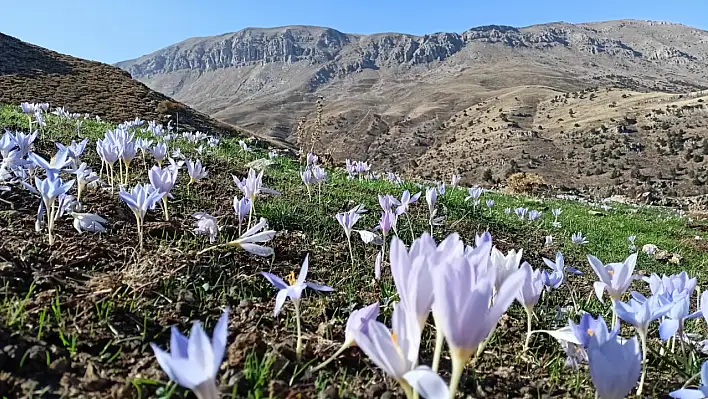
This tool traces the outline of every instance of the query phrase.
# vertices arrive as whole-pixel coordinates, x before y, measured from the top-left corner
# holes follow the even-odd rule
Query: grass
[[[247,163],[267,156],[268,149],[251,142],[251,152],[243,152],[237,138],[223,137],[219,146],[199,157],[210,172],[205,181],[192,185],[187,193],[184,167],[169,205],[172,222],[163,222],[159,207],[147,215],[144,251],[138,251],[135,220],[115,192],[95,190],[86,193],[85,206],[109,220],[108,234],[76,234],[67,218],[58,221],[58,243],[49,248],[45,234],[33,230],[37,201],[18,188],[7,198],[14,206],[9,209],[1,201],[0,237],[8,237],[0,252],[0,342],[14,342],[4,350],[8,360],[0,363],[0,392],[3,372],[12,375],[5,383],[9,392],[22,397],[40,391],[47,397],[76,394],[99,396],[117,392],[134,397],[182,397],[188,393],[169,383],[155,361],[148,343],[167,346],[171,324],[186,332],[192,320],[200,320],[210,332],[224,305],[233,308],[225,364],[219,375],[224,396],[252,398],[329,395],[343,397],[377,397],[396,386],[353,348],[315,375],[308,375],[303,365],[323,362],[342,342],[345,321],[352,310],[375,301],[382,303],[382,321],[388,322],[396,293],[387,267],[380,282],[373,281],[373,267],[377,249],[353,235],[355,266],[351,266],[344,232],[333,216],[362,202],[371,211],[357,223],[357,228],[369,229],[379,222],[377,194],[389,193],[399,197],[403,190],[421,191],[414,180],[400,186],[383,180],[348,179],[344,170],[331,169],[320,202],[315,194],[310,201],[298,174],[299,162],[281,155],[264,172],[264,185],[282,192],[280,196],[259,197],[255,203],[256,217],[264,217],[278,234],[274,241],[275,258],[261,259],[241,252],[223,251],[198,255],[209,241],[192,233],[194,212],[205,211],[219,218],[221,229],[217,245],[237,237],[231,200],[237,191],[231,176],[245,176]],[[524,260],[543,269],[542,257],[553,259],[557,250],[566,255],[566,264],[582,269],[586,276],[571,279],[582,310],[609,315],[609,306],[592,298],[593,273],[585,257],[591,253],[606,263],[623,261],[629,254],[628,236],[635,235],[638,248],[649,243],[682,256],[680,265],[660,261],[640,252],[638,270],[647,274],[686,271],[704,282],[708,253],[694,237],[703,235],[707,225],[693,222],[668,209],[613,204],[606,211],[597,204],[486,192],[475,212],[465,200],[466,190],[450,188],[439,200],[438,213],[446,218],[433,232],[437,241],[457,231],[465,242],[473,242],[475,233],[490,230],[499,249],[524,248]],[[514,304],[497,330],[474,372],[469,367],[460,388],[469,395],[482,390],[492,397],[535,395],[591,397],[587,372],[566,370],[562,351],[556,341],[539,333],[533,337],[529,354],[520,354],[526,319],[522,309]],[[287,302],[279,319],[272,319],[274,291],[258,273],[267,270],[283,277],[299,268],[307,252],[311,255],[309,281],[327,284],[338,290],[329,296],[309,293],[301,306],[306,346],[302,362],[296,362],[292,305]],[[678,387],[699,368],[697,352],[683,358],[651,356],[645,392],[654,398]],[[557,308],[571,305],[567,289],[547,292],[537,308],[536,330],[561,327],[568,318],[555,319]],[[56,151],[51,141],[66,143],[77,138],[75,123],[51,116],[36,149],[48,158]],[[85,120],[79,134],[90,139],[84,159],[96,171],[100,165],[94,143],[112,124]],[[26,130],[27,119],[16,106],[0,106],[0,127]],[[411,226],[416,237],[429,229],[424,197],[411,207]],[[544,212],[539,222],[522,221],[503,210],[523,206]],[[146,165],[139,154],[131,169],[131,184],[147,181]],[[432,345],[428,329],[421,350],[421,364],[430,364]],[[412,237],[405,218],[398,223],[400,238],[409,243]],[[580,230],[590,243],[582,246],[571,243],[570,235]],[[195,159],[194,144],[178,141],[183,153]],[[562,208],[559,228],[552,227],[552,208]],[[688,324],[689,331],[704,333],[702,321]],[[483,201],[492,198],[496,204],[489,210]],[[543,245],[546,235],[553,236],[553,245]],[[443,359],[441,370],[449,370],[449,360]],[[650,334],[657,349],[655,324]],[[634,289],[643,290],[643,283],[635,282]],[[74,378],[82,383],[65,384]]]

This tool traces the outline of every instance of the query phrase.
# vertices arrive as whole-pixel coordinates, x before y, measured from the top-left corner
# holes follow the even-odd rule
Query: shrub
[[[542,176],[534,173],[519,172],[509,175],[506,181],[507,186],[513,193],[533,193],[541,187],[545,185],[545,182]]]

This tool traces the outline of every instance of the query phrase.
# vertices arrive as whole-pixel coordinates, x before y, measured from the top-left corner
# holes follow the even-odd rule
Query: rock
[[[337,387],[335,386],[330,386],[325,389],[319,392],[317,398],[320,399],[334,399],[339,398],[339,392]]]
[[[680,264],[683,258],[682,256],[676,253],[672,254],[672,255],[668,261],[670,263],[678,265]]]
[[[63,374],[67,369],[68,367],[68,363],[66,359],[67,358],[61,358],[55,359],[49,366],[50,369],[59,374]]]

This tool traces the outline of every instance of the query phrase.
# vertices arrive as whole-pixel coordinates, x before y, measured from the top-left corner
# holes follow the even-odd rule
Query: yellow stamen
[[[587,329],[587,334],[592,337],[594,335],[594,331],[591,329]]]
[[[397,345],[397,335],[394,333],[392,333],[391,336],[392,340],[395,345]]]
[[[288,277],[288,281],[290,284],[291,285],[295,285],[295,284],[297,280],[294,272],[291,272]]]
[[[609,270],[608,272],[610,276],[613,276],[614,274],[614,270]]]

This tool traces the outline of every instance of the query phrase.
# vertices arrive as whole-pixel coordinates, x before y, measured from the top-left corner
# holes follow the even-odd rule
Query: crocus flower
[[[418,200],[422,193],[419,192],[411,196],[410,192],[406,189],[402,194],[401,200],[400,201],[400,205],[397,207],[396,212],[399,215],[404,213],[408,211],[409,206],[414,203]]]
[[[521,283],[526,278],[525,270],[521,270],[508,277],[498,290],[492,306],[490,305],[494,289],[494,280],[484,274],[479,273],[478,267],[486,268],[489,262],[488,255],[478,247],[476,256],[456,257],[449,260],[448,264],[432,273],[434,300],[432,308],[437,323],[444,335],[449,347],[453,366],[450,388],[450,397],[454,397],[462,373],[466,363],[495,327],[502,315],[513,301]]]
[[[678,274],[669,276],[665,275],[659,276],[653,273],[648,277],[642,277],[643,280],[649,283],[650,292],[654,295],[663,294],[667,294],[669,299],[685,295],[692,296],[697,284],[697,277],[690,278],[687,273],[684,271]]]
[[[708,361],[705,361],[701,367],[700,373],[701,383],[698,387],[694,388],[684,388],[674,391],[669,394],[672,398],[683,399],[695,399],[708,398]]]
[[[68,149],[58,151],[54,157],[48,162],[45,159],[33,152],[28,154],[28,159],[40,168],[44,169],[48,177],[54,178],[59,174],[62,169],[69,165],[70,161],[68,158]]]
[[[627,340],[617,336],[602,343],[592,336],[588,349],[589,372],[598,397],[602,399],[623,399],[634,389],[640,376],[642,359],[639,344],[636,337]]]
[[[218,228],[218,224],[216,218],[204,212],[198,212],[191,215],[197,219],[196,226],[194,230],[195,234],[208,236],[210,243],[214,243],[217,238],[219,229]]]
[[[199,399],[216,399],[220,396],[216,383],[216,377],[224,356],[226,348],[229,309],[227,308],[219,319],[213,333],[212,343],[209,339],[198,321],[193,324],[189,340],[173,326],[171,330],[170,353],[165,352],[152,342],[151,346],[161,367],[172,381],[185,388],[192,390]]]
[[[55,221],[58,216],[61,207],[56,207],[56,210],[53,206],[56,200],[61,194],[66,194],[76,181],[72,180],[64,184],[61,179],[55,175],[50,176],[49,173],[47,179],[40,179],[35,176],[35,183],[36,189],[42,199],[42,202],[45,210],[48,210],[47,215],[47,220],[49,244],[52,245],[54,242],[53,230]]]
[[[235,213],[237,217],[238,223],[238,227],[239,235],[241,232],[241,226],[243,222],[250,213],[251,208],[251,204],[249,199],[244,197],[244,198],[239,199],[238,196],[234,196],[233,205]]]
[[[371,319],[367,321],[367,329],[365,333],[361,330],[355,331],[354,335],[356,343],[363,352],[383,371],[398,382],[409,398],[413,397],[412,389],[403,376],[415,369],[418,359],[418,354],[420,339],[418,332],[417,322],[414,315],[409,312],[400,301],[394,307],[392,318],[392,332],[384,324]]]
[[[522,207],[516,207],[514,211],[517,216],[522,220],[524,219],[528,211],[528,208]]]
[[[193,163],[190,159],[186,160],[187,170],[190,177],[190,181],[189,184],[193,183],[207,177],[208,173],[207,169],[203,166],[200,160],[195,160],[197,161]]]
[[[483,189],[480,187],[476,186],[468,189],[468,194],[469,194],[465,199],[465,201],[469,201],[470,199],[475,200],[479,199],[483,193]]]
[[[380,280],[381,276],[381,269],[383,261],[383,252],[381,251],[380,250],[377,254],[375,262],[375,278],[376,280]]]
[[[572,233],[571,240],[574,244],[581,245],[587,244],[589,242],[583,236],[582,232],[577,232],[573,234]]]
[[[559,251],[556,255],[555,262],[544,257],[543,260],[548,267],[552,269],[552,273],[544,272],[544,279],[546,287],[557,289],[563,283],[565,276],[565,270],[573,274],[580,275],[584,273],[570,266],[565,266],[563,254]]]
[[[659,335],[662,340],[666,340],[678,334],[679,338],[683,338],[685,321],[699,317],[703,315],[702,311],[700,310],[690,314],[690,307],[691,297],[687,295],[672,298],[673,303],[669,310],[665,315],[665,319],[661,323],[659,327]]]
[[[277,317],[281,310],[287,298],[290,298],[294,305],[296,315],[297,329],[297,341],[296,354],[299,360],[302,352],[302,340],[300,324],[300,308],[299,308],[302,292],[308,287],[316,291],[325,292],[331,292],[335,290],[328,286],[307,282],[305,281],[309,267],[309,253],[303,262],[297,280],[292,271],[288,278],[289,285],[279,277],[271,273],[265,272],[260,272],[269,282],[279,290],[276,299],[274,312],[274,316]],[[355,337],[358,343],[358,336]]]
[[[633,272],[636,265],[637,255],[632,253],[623,263],[613,263],[605,265],[597,258],[592,255],[588,255],[588,260],[600,281],[594,283],[595,292],[598,298],[602,301],[603,292],[606,290],[612,300],[620,300],[622,296],[630,286],[633,280]]]
[[[137,224],[140,248],[142,248],[143,238],[143,221],[148,209],[153,209],[156,204],[161,198],[165,194],[153,189],[151,185],[147,184],[137,184],[130,192],[124,191],[122,187],[119,196],[128,206],[133,212],[135,216]]]
[[[73,225],[76,230],[81,234],[85,231],[91,232],[102,233],[106,231],[105,227],[103,225],[107,223],[107,220],[95,214],[75,212],[71,212],[70,215],[74,218]]]
[[[553,237],[551,235],[547,235],[545,238],[544,243],[545,246],[549,246],[553,245]]]
[[[557,339],[565,351],[568,357],[566,364],[572,367],[577,367],[579,363],[587,361],[587,350],[592,336],[601,343],[614,338],[619,332],[619,325],[610,331],[601,315],[594,319],[590,313],[583,313],[580,320],[579,324],[575,324],[572,320],[568,320],[568,325],[556,330],[544,330],[543,332],[547,333]]]
[[[532,210],[528,212],[528,217],[530,221],[534,221],[540,218],[542,214],[542,212],[536,210]]]
[[[487,199],[485,202],[487,206],[487,207],[491,209],[494,206],[495,202],[493,199]]]
[[[619,301],[615,301],[615,307],[618,317],[628,323],[634,326],[639,336],[642,349],[642,358],[646,359],[647,354],[647,337],[649,324],[653,321],[663,316],[670,310],[673,305],[666,296],[653,296],[649,298],[644,298],[641,294],[634,292],[634,296],[640,298],[640,300],[633,298],[627,303]],[[641,397],[646,372],[646,360],[642,368],[642,373],[637,395]]]
[[[401,301],[407,310],[415,315],[418,322],[419,335],[423,330],[427,319],[430,313],[433,301],[433,289],[430,265],[425,255],[433,255],[427,252],[436,250],[434,242],[427,233],[412,243],[410,250],[406,248],[404,243],[397,237],[393,238],[391,242],[390,260],[393,279]],[[432,245],[428,245],[426,250],[424,245],[432,240]]]
[[[506,215],[510,215],[511,213],[511,208],[507,207],[508,208],[505,208],[504,212]]]
[[[552,215],[557,219],[560,214],[562,213],[562,209],[560,208],[556,208],[552,209]]]
[[[100,178],[89,168],[88,168],[86,163],[81,163],[79,167],[74,170],[69,171],[76,175],[77,185],[77,201],[81,201],[81,195],[87,184],[91,183],[98,180]]]
[[[155,146],[150,149],[150,151],[153,157],[157,162],[160,167],[162,166],[162,162],[163,162],[167,155],[167,147],[165,143],[163,142],[159,142],[161,143],[156,143]]]
[[[162,197],[162,205],[164,217],[166,221],[169,220],[167,197],[172,198],[170,191],[175,187],[177,176],[177,171],[166,168],[162,169],[158,166],[153,166],[148,173],[150,183],[155,190],[164,194]]]
[[[494,267],[496,271],[495,277],[496,277],[494,284],[495,291],[498,291],[506,279],[518,271],[521,263],[521,259],[523,252],[523,248],[518,251],[513,249],[509,251],[506,256],[494,246],[491,251],[491,263]]]
[[[525,269],[524,272],[525,278],[516,296],[516,298],[526,311],[527,313],[527,336],[524,346],[525,350],[527,348],[531,337],[532,325],[533,308],[538,302],[543,291],[544,285],[542,274],[540,270],[533,270],[531,266],[525,261],[520,268]]]
[[[17,146],[20,152],[23,157],[27,155],[31,151],[33,142],[36,140],[38,132],[34,130],[34,132],[30,134],[26,134],[22,132],[16,132],[12,138],[14,142]]]
[[[379,314],[379,303],[378,302],[352,312],[347,321],[345,329],[345,340],[341,347],[329,358],[319,365],[311,370],[313,372],[320,370],[341,354],[345,350],[353,345],[356,345],[356,341],[355,337],[357,332],[360,331],[365,335],[368,331],[368,324],[369,320],[376,320]]]
[[[454,174],[453,174],[451,178],[451,187],[456,188],[459,183],[461,179],[461,176]]]

